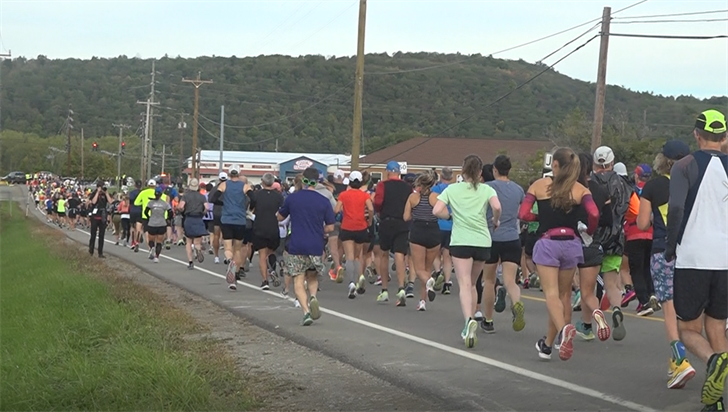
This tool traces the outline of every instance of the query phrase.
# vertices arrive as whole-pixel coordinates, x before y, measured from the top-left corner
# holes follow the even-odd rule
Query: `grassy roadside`
[[[188,340],[186,335],[204,332],[203,328],[188,315],[146,289],[114,273],[98,259],[91,259],[75,244],[65,244],[65,236],[34,221],[24,219],[17,207],[10,219],[8,203],[3,201],[0,217],[0,410],[250,410],[257,406],[232,358],[222,343],[210,340]]]

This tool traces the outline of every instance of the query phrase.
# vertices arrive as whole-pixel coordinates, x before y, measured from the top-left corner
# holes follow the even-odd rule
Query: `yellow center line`
[[[639,316],[634,314],[622,312],[624,316],[640,319],[660,322],[664,322],[664,318],[660,317],[648,316]],[[523,299],[542,302],[547,302],[544,298],[526,295],[522,293],[521,298]],[[612,311],[608,309],[607,313],[611,313]]]

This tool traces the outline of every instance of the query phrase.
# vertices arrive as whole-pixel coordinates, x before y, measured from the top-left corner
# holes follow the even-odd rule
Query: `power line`
[[[481,109],[481,111],[498,103],[539,77],[576,52],[584,47],[592,41],[601,35],[595,35],[585,42],[546,68],[536,74],[516,87],[512,90],[491,102]],[[375,164],[385,164],[389,161],[402,154],[410,151],[426,143],[435,137],[440,136],[446,132],[449,131],[468,120],[472,119],[473,117],[477,116],[478,112],[467,117],[448,127],[435,135],[436,136],[429,137],[416,145],[409,148],[399,153],[393,155],[381,162]]]
[[[589,29],[579,36],[573,39],[562,46],[553,52],[551,53],[539,60],[540,63],[557,53],[565,48],[569,45],[576,41],[597,28],[601,25],[601,23],[597,23]]]
[[[686,23],[709,22],[717,22],[728,21],[728,18],[721,18],[719,19],[685,19],[663,20],[644,20],[622,21],[617,21],[611,23],[613,24],[646,24],[669,23]]]
[[[341,12],[310,35],[301,41],[296,44],[297,45],[292,46],[291,50],[295,49],[296,48],[307,41],[314,36],[327,27],[350,9],[356,4],[358,3],[354,2]]]
[[[711,14],[720,13],[724,13],[728,12],[728,8],[724,10],[716,10],[695,12],[691,12],[670,14],[653,15],[631,16],[617,17],[613,19],[629,19],[648,18],[671,17],[683,16],[696,15]]]
[[[574,30],[595,22],[599,22],[603,19],[599,17],[571,27],[549,35],[492,53],[488,56],[493,56],[501,54],[520,48],[543,41],[548,39]],[[470,57],[453,62],[419,68],[398,71],[378,72],[366,73],[366,76],[398,74],[423,71],[444,67],[460,64],[477,58],[487,57],[485,56],[470,56]],[[621,12],[646,2],[648,0],[642,0],[624,8],[618,10],[613,13],[614,14]]]
[[[645,38],[673,39],[690,40],[704,40],[724,38],[728,38],[728,35],[701,36],[686,36],[664,35],[656,35],[634,34],[609,33],[610,36],[624,37]]]

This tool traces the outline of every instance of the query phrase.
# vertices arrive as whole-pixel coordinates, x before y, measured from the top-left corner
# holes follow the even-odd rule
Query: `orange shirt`
[[[367,193],[357,189],[348,189],[339,195],[338,200],[343,206],[343,216],[341,228],[342,230],[353,231],[359,231],[366,230],[368,226],[365,213],[366,209],[366,201],[371,199]]]

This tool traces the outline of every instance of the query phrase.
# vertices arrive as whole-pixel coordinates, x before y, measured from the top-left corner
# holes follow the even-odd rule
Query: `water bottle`
[[[583,242],[585,246],[589,247],[593,241],[593,240],[592,236],[587,233],[587,225],[580,221],[578,223],[578,230]]]

